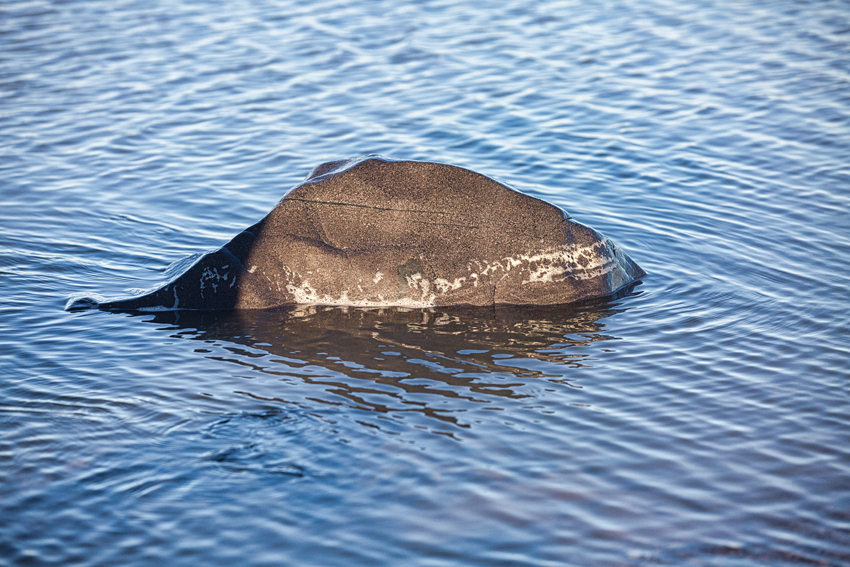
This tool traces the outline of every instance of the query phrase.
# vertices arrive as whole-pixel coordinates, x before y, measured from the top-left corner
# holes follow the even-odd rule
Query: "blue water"
[[[0,565],[96,565],[747,566],[850,565],[850,5],[843,1],[439,2],[109,1],[3,1],[0,8]],[[236,313],[136,315],[62,310],[72,293],[115,295],[161,283],[169,263],[221,244],[260,218],[318,163],[370,153],[443,162],[473,169],[556,205],[615,240],[651,275],[629,295],[612,302],[561,309],[365,310],[321,307]]]

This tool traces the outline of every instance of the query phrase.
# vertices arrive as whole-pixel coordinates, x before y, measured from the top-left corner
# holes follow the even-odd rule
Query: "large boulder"
[[[612,295],[646,275],[644,271],[607,237],[575,221],[557,207],[514,190],[483,175],[458,167],[435,163],[369,157],[326,163],[314,169],[303,183],[290,190],[267,216],[220,248],[201,257],[166,284],[143,295],[109,300],[79,299],[69,301],[69,308],[95,307],[120,310],[193,309],[252,309],[300,303],[421,307],[454,305],[531,304],[560,304]]]

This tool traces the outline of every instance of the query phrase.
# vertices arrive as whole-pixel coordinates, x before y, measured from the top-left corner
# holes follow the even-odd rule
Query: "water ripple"
[[[842,565],[850,562],[847,427],[847,289],[850,121],[850,18],[843,2],[796,3],[648,2],[371,2],[58,2],[8,1],[0,9],[0,388],[0,517],[0,555],[11,564],[192,564],[679,565]],[[553,310],[437,311],[310,309],[249,313],[129,315],[63,312],[68,295],[151,287],[169,276],[169,266],[224,242],[262,216],[318,163],[368,153],[448,162],[479,171],[557,205],[619,242],[652,276],[617,302]]]

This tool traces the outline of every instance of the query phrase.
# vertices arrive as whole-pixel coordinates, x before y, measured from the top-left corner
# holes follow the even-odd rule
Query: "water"
[[[837,566],[850,564],[850,300],[850,167],[850,6],[845,2],[666,2],[357,2],[33,1],[0,3],[0,565],[560,565]],[[651,275],[618,301],[561,309],[365,310],[315,307],[242,313],[134,315],[62,310],[71,293],[114,295],[159,284],[170,262],[219,245],[260,218],[318,163],[369,153],[446,162],[473,169],[555,204],[613,239]]]

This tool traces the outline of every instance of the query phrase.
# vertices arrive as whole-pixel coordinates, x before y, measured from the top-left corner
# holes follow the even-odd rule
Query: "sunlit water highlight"
[[[795,565],[850,565],[850,420],[848,416],[850,207],[850,12],[845,2],[424,2],[5,2],[0,15],[0,564],[19,565]],[[324,307],[219,314],[64,312],[65,301],[74,293],[114,295],[160,283],[170,262],[219,245],[261,217],[317,163],[369,153],[445,162],[479,171],[561,207],[620,244],[651,275],[626,298],[567,309],[368,310]]]

